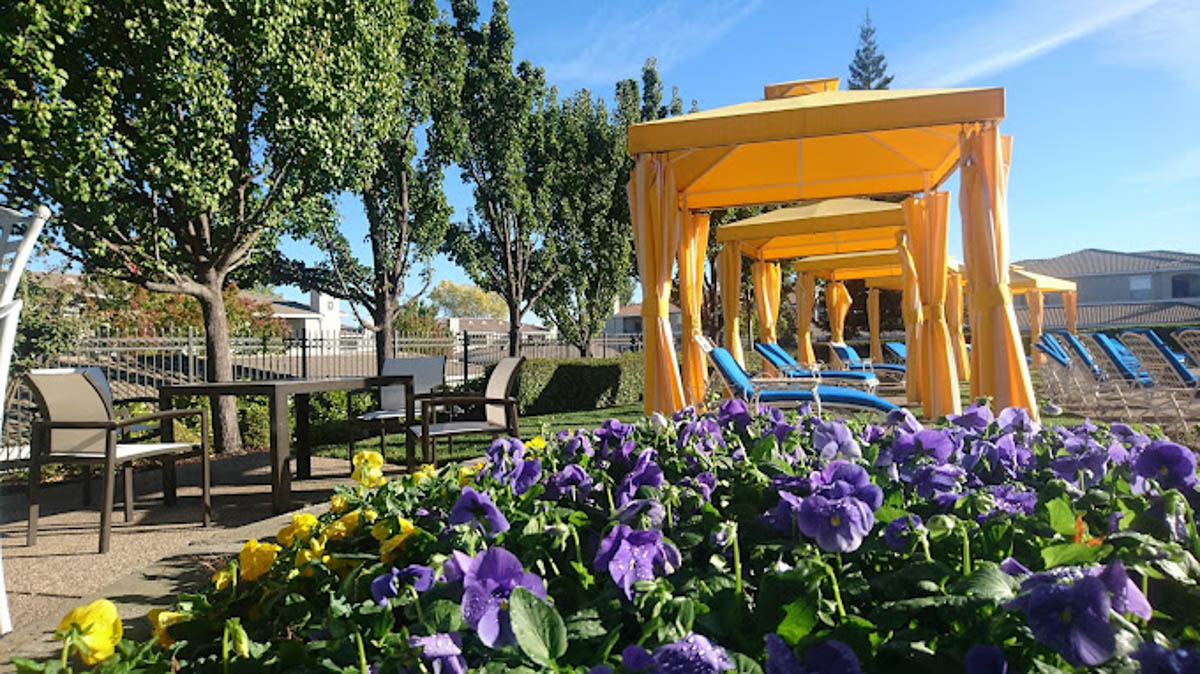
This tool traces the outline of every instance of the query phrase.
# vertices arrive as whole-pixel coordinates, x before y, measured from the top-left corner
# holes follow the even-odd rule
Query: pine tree
[[[877,45],[875,39],[875,30],[868,10],[861,26],[858,44],[853,61],[849,66],[850,78],[848,83],[849,89],[888,89],[894,77],[886,74],[887,66],[885,57],[882,53],[877,51]]]

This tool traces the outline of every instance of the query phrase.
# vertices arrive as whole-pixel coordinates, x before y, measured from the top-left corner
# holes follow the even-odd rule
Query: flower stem
[[[583,567],[581,547],[577,531],[575,527],[571,525],[570,531],[575,544],[576,560],[581,567]]]
[[[845,618],[846,614],[840,593],[836,570],[830,565],[826,564],[826,568],[831,582],[838,614],[840,618]]]
[[[223,674],[229,674],[229,628],[227,622],[223,631],[221,646],[222,668]]]
[[[926,562],[933,562],[932,558],[929,545],[928,537],[925,533],[921,533],[920,542],[923,550],[924,556]]]
[[[735,590],[740,599],[743,592],[743,581],[740,554],[739,534],[735,531],[733,537],[732,545],[735,580]]]
[[[364,643],[360,632],[356,629],[355,634],[361,674],[369,674],[369,668],[366,657]]]
[[[72,644],[73,640],[69,635],[64,641],[64,642],[61,654],[61,666],[64,671],[68,671],[68,667],[70,652],[70,648]]]
[[[611,485],[606,485],[606,493],[609,506],[611,510],[615,510],[614,502],[612,495]]]
[[[964,526],[962,529],[963,533],[963,546],[962,557],[963,571],[964,575],[969,575],[972,571],[972,564],[969,537],[969,532],[968,527]]]
[[[415,610],[418,617],[418,622],[424,623],[423,613],[418,592],[412,585],[408,586],[409,591],[413,598]]]

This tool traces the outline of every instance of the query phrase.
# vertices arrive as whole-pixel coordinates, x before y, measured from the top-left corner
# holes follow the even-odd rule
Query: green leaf
[[[568,645],[568,639],[565,625],[557,610],[522,587],[516,587],[510,597],[509,602],[510,616],[513,630],[521,650],[535,662],[545,667],[554,667],[556,659],[565,653]]]
[[[792,645],[810,633],[817,623],[817,606],[806,598],[800,598],[784,606],[785,616],[775,631]]]
[[[998,565],[990,562],[981,562],[978,568],[959,584],[962,591],[968,595],[992,600],[998,602],[1005,601],[1013,597],[1018,584],[1016,580],[1000,569]]]
[[[433,632],[451,632],[460,630],[465,627],[460,606],[455,602],[444,599],[439,599],[429,604],[424,611],[425,622]]]
[[[1092,546],[1081,543],[1070,543],[1050,546],[1041,550],[1042,558],[1047,569],[1059,566],[1092,563],[1107,555],[1112,549],[1112,545]]]
[[[735,667],[732,671],[736,674],[763,674],[763,669],[755,660],[739,652],[732,652],[732,659]]]
[[[1045,506],[1048,513],[1050,526],[1059,534],[1065,536],[1073,536],[1075,532],[1076,515],[1071,502],[1068,497],[1063,496],[1047,502]]]
[[[887,505],[882,505],[875,513],[875,521],[884,524],[889,523],[898,518],[909,514],[905,509]]]

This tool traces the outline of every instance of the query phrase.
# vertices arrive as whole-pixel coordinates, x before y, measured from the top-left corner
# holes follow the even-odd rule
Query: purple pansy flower
[[[780,533],[790,535],[793,531],[793,527],[798,525],[797,518],[799,514],[802,501],[799,497],[787,491],[778,491],[779,500],[776,505],[761,516],[764,522]]]
[[[380,606],[387,606],[390,599],[399,595],[399,587],[405,582],[411,580],[412,587],[418,592],[425,592],[432,588],[434,580],[434,573],[432,568],[423,565],[411,564],[402,569],[392,568],[390,572],[386,572],[376,577],[370,585],[370,591],[373,599]]]
[[[491,443],[485,453],[492,468],[493,477],[499,481],[503,481],[511,466],[522,459],[525,453],[525,447],[519,438],[498,438]]]
[[[622,664],[626,670],[654,674],[714,674],[734,669],[734,663],[722,648],[713,644],[705,637],[692,632],[680,641],[657,647],[652,653],[639,646],[633,645],[626,647],[622,653]]]
[[[1103,582],[1096,577],[1088,576],[1071,583],[1048,582],[1035,584],[1032,589],[1007,604],[1024,612],[1030,628],[1039,641],[1053,648],[1073,666],[1095,666],[1108,660],[1115,650],[1116,642],[1109,620],[1111,605],[1109,593]]]
[[[805,673],[810,674],[862,674],[861,666],[855,653],[846,643],[831,639],[812,646],[805,651],[804,657]]]
[[[443,563],[442,577],[445,582],[450,583],[458,583],[462,581],[466,574],[470,569],[474,561],[472,557],[461,551],[455,550],[451,554]]]
[[[918,469],[914,475],[912,480],[916,487],[917,495],[923,498],[932,498],[937,495],[955,491],[960,485],[967,472],[960,467],[952,464],[927,464]]]
[[[410,637],[409,644],[411,648],[421,648],[421,659],[427,663],[434,674],[462,674],[466,672],[467,666],[465,659],[462,654],[462,639],[460,634],[456,632],[449,633],[439,633],[423,637],[416,636]]]
[[[999,646],[976,644],[969,649],[966,656],[966,668],[967,674],[1007,674],[1007,663],[1005,659],[1003,650]]]
[[[955,448],[953,439],[945,430],[928,429],[918,431],[914,433],[902,433],[897,437],[892,446],[892,458],[897,463],[904,463],[917,458],[928,457],[939,463],[943,463],[949,459]]]
[[[470,487],[465,487],[451,510],[447,520],[450,525],[466,524],[470,523],[482,527],[485,523],[491,537],[510,529],[510,525],[508,521],[486,494],[481,493]]]
[[[907,550],[914,535],[925,530],[922,519],[918,515],[908,514],[893,519],[884,529],[885,542],[890,549],[896,552],[902,552]]]
[[[743,400],[736,398],[730,398],[723,402],[718,409],[717,414],[717,422],[723,427],[735,426],[736,430],[741,431],[748,427],[753,420],[749,407]]]
[[[1015,514],[1031,515],[1035,512],[1038,500],[1036,492],[1014,484],[1005,484],[989,486],[985,492],[992,498],[994,504],[992,510],[981,515],[979,519],[983,521],[999,514],[1017,515]]]
[[[592,479],[583,468],[575,464],[570,464],[549,478],[542,496],[546,500],[560,500],[564,498],[579,503],[584,502],[588,497],[592,489]]]
[[[642,580],[652,580],[659,573],[669,575],[681,565],[681,557],[675,546],[665,541],[660,530],[634,530],[624,524],[618,524],[604,538],[598,547],[593,566],[598,571],[608,571],[614,581],[624,592],[627,598],[633,599],[633,583]]]
[[[869,444],[877,442],[885,436],[887,430],[883,427],[875,424],[868,424],[861,429],[860,438],[862,442]]]
[[[1128,445],[1134,449],[1140,449],[1150,444],[1150,438],[1145,434],[1135,430],[1129,425],[1122,423],[1113,423],[1110,428],[1110,432],[1121,442]]]
[[[663,483],[663,473],[661,469],[654,461],[656,454],[655,450],[647,449],[640,453],[634,466],[625,476],[617,487],[616,504],[618,508],[634,498],[639,487],[646,486],[657,488]]]
[[[896,408],[888,413],[885,424],[890,427],[910,434],[920,431],[923,427],[916,418],[909,410],[902,408]]]
[[[1153,442],[1139,453],[1133,460],[1132,469],[1136,475],[1145,479],[1154,479],[1163,489],[1188,489],[1197,483],[1196,470],[1196,455],[1190,449],[1175,443],[1160,440]]]
[[[600,444],[602,449],[611,449],[622,444],[627,436],[631,434],[634,428],[632,425],[625,424],[614,418],[606,420],[602,423],[601,427],[595,430],[594,434]]]
[[[1171,649],[1150,641],[1144,641],[1130,657],[1140,664],[1140,674],[1193,674],[1200,671],[1200,651],[1189,649]]]
[[[796,523],[801,533],[815,540],[818,546],[823,550],[831,552],[849,552],[857,549],[874,524],[874,516],[870,507],[859,499],[851,497],[832,500],[815,493],[803,500],[796,516]]]
[[[514,495],[521,495],[538,482],[541,476],[542,464],[539,459],[517,460],[508,478],[509,482]]]
[[[476,631],[481,641],[490,648],[516,643],[507,608],[507,600],[516,587],[523,587],[542,599],[546,599],[545,583],[538,575],[525,571],[520,561],[511,552],[499,547],[491,547],[477,555],[463,577],[462,615],[467,624]]]
[[[823,459],[827,461],[840,457],[850,459],[861,458],[862,454],[859,444],[855,440],[851,431],[845,424],[837,421],[819,422],[813,430],[812,435],[813,450]]]
[[[633,499],[620,508],[615,516],[618,521],[624,524],[633,525],[644,517],[648,528],[656,528],[660,527],[665,516],[665,507],[657,501],[649,499]]]
[[[766,648],[766,661],[765,674],[803,674],[805,670],[798,657],[784,639],[775,633],[769,633],[765,636]]]
[[[873,511],[882,506],[883,496],[882,490],[872,482],[866,470],[860,466],[843,460],[837,460],[829,463],[820,473],[816,473],[812,479],[812,492],[833,499],[853,497],[862,501]]]
[[[1007,407],[1000,412],[996,420],[1002,432],[1008,433],[1013,432],[1018,432],[1028,435],[1037,435],[1041,430],[1041,425],[1035,421],[1026,409],[1022,407]]]
[[[716,448],[725,446],[725,440],[720,427],[716,421],[709,417],[702,417],[694,421],[685,424],[677,440],[677,447],[682,448],[694,448],[710,455]]]
[[[967,407],[960,415],[947,415],[947,419],[954,425],[972,432],[979,433],[986,429],[994,419],[992,412],[987,405],[976,402]]]
[[[577,433],[567,438],[563,446],[563,451],[568,458],[573,459],[582,454],[589,457],[593,455],[594,451],[590,440],[587,435],[581,433]]]

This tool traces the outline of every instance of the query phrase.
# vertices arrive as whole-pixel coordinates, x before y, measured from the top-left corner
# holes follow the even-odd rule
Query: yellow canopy
[[[676,179],[676,188],[692,210],[848,196],[917,193],[936,187],[956,169],[962,125],[1000,121],[1005,115],[1004,90],[999,88],[908,90],[832,90],[747,102],[634,125],[628,128],[628,151],[634,156],[665,152]]]
[[[887,250],[875,250],[853,253],[843,253],[827,255],[815,255],[803,258],[794,262],[792,267],[798,272],[809,272],[819,277],[834,281],[887,277],[899,275],[901,262],[899,253],[894,247]]]
[[[778,260],[809,256],[877,250],[894,246],[896,232],[905,224],[900,204],[853,198],[838,198],[825,200],[803,206],[784,208],[721,226],[717,233],[717,241],[739,245],[744,255],[759,260]]]
[[[1018,265],[1010,265],[1010,278],[1009,287],[1014,294],[1027,292],[1033,290],[1044,292],[1074,292],[1078,289],[1075,282],[1029,271]]]

